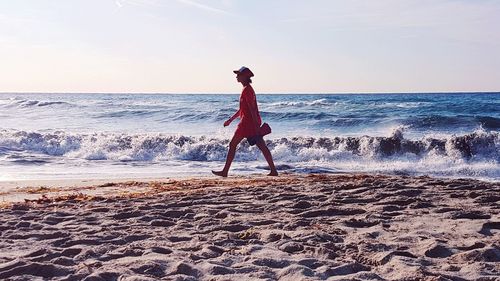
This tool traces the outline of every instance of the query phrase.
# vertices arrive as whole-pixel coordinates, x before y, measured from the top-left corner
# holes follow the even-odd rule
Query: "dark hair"
[[[251,78],[248,78],[248,83],[252,83],[252,82]]]

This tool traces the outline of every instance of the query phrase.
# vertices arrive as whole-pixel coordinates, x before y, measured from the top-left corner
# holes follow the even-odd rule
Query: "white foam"
[[[298,171],[317,169],[364,172],[373,172],[433,175],[500,179],[500,142],[498,132],[488,132],[480,130],[465,136],[449,136],[443,139],[425,138],[413,141],[405,140],[403,136],[404,128],[396,127],[388,137],[373,137],[367,136],[337,139],[300,137],[277,139],[269,141],[269,147],[277,164],[288,164]],[[55,163],[68,169],[83,165],[98,167],[120,164],[127,170],[138,162],[145,166],[160,164],[170,167],[174,163],[179,166],[185,165],[187,171],[222,164],[225,160],[229,138],[196,137],[177,135],[166,135],[157,133],[131,134],[107,133],[79,134],[56,131],[48,133],[7,130],[0,130],[0,144],[3,162],[0,172],[7,173],[6,167],[19,167],[19,160],[26,159],[28,163],[36,163],[37,159],[49,166]],[[235,161],[237,167],[244,171],[251,170],[257,161],[266,163],[258,147],[248,145],[245,140],[238,148]],[[412,147],[419,150],[416,154],[411,151]],[[468,157],[469,149],[473,154]],[[193,163],[199,164],[194,168]]]
[[[328,99],[322,98],[323,99],[319,99],[310,101],[287,101],[268,103],[261,103],[262,107],[263,108],[284,107],[293,107],[314,106],[329,106],[336,105],[339,103],[329,101]]]

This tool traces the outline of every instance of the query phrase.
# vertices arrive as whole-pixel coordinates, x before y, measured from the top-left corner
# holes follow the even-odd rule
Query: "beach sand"
[[[467,179],[439,179],[426,177],[350,174],[324,175],[285,175],[274,178],[255,176],[244,177],[114,182],[59,190],[52,187],[35,187],[23,190],[31,195],[26,202],[3,202],[0,211],[0,280],[500,280],[500,184]]]

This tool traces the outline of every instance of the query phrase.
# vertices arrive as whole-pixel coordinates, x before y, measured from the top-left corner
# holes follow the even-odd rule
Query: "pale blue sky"
[[[255,72],[254,87],[261,93],[423,92],[446,91],[500,91],[500,1],[476,0],[306,0],[301,1],[285,0],[101,0],[0,0],[0,92],[113,92],[222,93],[239,92],[239,87],[231,71],[245,64]]]

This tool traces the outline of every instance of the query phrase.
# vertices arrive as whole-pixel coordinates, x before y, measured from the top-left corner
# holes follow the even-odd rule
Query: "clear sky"
[[[171,0],[0,0],[0,92],[154,92],[177,93],[234,93],[239,91],[232,70],[244,65],[255,71],[254,86],[259,93],[322,93],[377,92],[490,91],[500,91],[500,1],[474,0]]]

